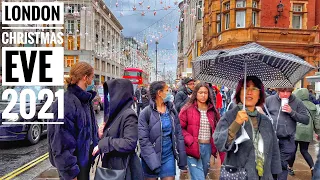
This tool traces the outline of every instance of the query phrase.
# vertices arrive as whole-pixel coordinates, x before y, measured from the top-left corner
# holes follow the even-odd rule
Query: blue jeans
[[[320,150],[318,153],[316,162],[314,167],[313,174],[313,178],[311,179],[315,180],[319,180],[320,178]]]
[[[187,161],[188,159],[188,163],[189,171],[191,176],[191,180],[205,180],[210,166],[211,148],[211,144],[200,144],[200,159],[198,159],[188,156]]]

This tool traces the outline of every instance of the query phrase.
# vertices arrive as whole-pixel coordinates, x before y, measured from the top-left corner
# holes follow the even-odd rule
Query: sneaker
[[[294,176],[295,175],[294,170],[288,167],[288,174],[292,176]]]

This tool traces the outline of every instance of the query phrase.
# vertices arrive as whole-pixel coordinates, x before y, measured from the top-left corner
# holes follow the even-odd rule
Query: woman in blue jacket
[[[51,122],[64,122],[60,125],[48,125],[48,140],[50,163],[57,168],[60,178],[64,180],[78,179],[79,180],[89,180],[89,174],[91,165],[93,160],[92,155],[93,147],[98,144],[98,140],[97,125],[91,103],[96,94],[94,91],[86,91],[87,87],[91,86],[94,75],[94,70],[88,63],[80,62],[73,65],[71,68],[69,76],[66,80],[68,84],[68,88],[64,95],[64,119],[58,119],[57,115],[58,113],[58,104],[57,100],[53,105],[52,110],[54,114],[54,118]]]
[[[185,150],[184,139],[182,133],[180,122],[178,118],[178,114],[170,100],[170,93],[168,93],[168,87],[164,81],[156,81],[151,84],[149,92],[151,97],[150,104],[141,113],[138,120],[138,130],[139,142],[141,150],[141,159],[145,179],[151,180],[159,178],[169,180],[173,180],[176,174],[175,165],[176,161],[177,161],[179,168],[185,170],[187,163],[187,158]]]

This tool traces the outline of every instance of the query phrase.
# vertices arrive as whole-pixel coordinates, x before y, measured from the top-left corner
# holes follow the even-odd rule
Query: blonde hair
[[[85,62],[76,62],[71,68],[69,73],[69,77],[67,78],[66,79],[66,83],[69,84],[77,84],[83,77],[87,75],[88,76],[92,75],[94,71],[93,67],[89,64]]]

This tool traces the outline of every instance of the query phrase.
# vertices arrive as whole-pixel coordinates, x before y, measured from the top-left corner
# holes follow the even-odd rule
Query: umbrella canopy
[[[193,70],[195,78],[203,81],[222,84],[228,87],[235,88],[239,80],[243,78],[246,72],[246,76],[256,76],[263,82],[265,87],[275,88],[286,87],[292,87],[311,70],[315,68],[311,65],[299,57],[291,54],[278,52],[267,48],[255,43],[251,43],[237,48],[225,50],[211,50],[198,57],[193,63]]]

